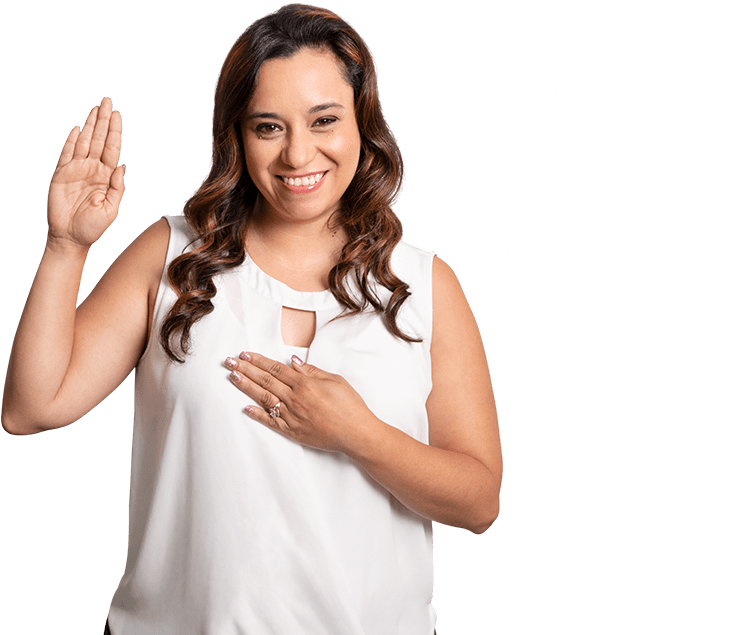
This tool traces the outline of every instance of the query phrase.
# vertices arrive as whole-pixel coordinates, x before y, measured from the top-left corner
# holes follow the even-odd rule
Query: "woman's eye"
[[[323,127],[328,126],[336,122],[338,120],[334,117],[326,116],[328,117],[322,117],[316,120],[313,126],[319,127]]]
[[[273,134],[277,132],[281,129],[277,124],[268,122],[258,124],[255,128],[255,132],[260,136],[268,136]]]

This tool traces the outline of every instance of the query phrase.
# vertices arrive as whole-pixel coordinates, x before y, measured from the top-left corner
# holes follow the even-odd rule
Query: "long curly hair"
[[[241,265],[245,258],[245,238],[258,190],[247,172],[240,123],[255,87],[260,66],[268,59],[290,57],[303,48],[327,50],[335,54],[342,63],[346,79],[353,89],[356,116],[361,140],[360,158],[354,178],[342,198],[336,224],[344,228],[347,241],[328,277],[330,291],[344,308],[340,317],[372,310],[380,314],[389,333],[408,342],[422,341],[403,332],[396,323],[398,311],[410,294],[407,285],[395,275],[390,266],[390,257],[402,234],[402,227],[391,206],[402,184],[403,166],[401,154],[382,113],[378,95],[374,62],[364,42],[352,27],[331,11],[307,5],[291,4],[253,23],[237,40],[224,62],[216,88],[213,124],[213,159],[209,174],[201,186],[185,205],[183,214],[195,234],[194,249],[175,258],[168,267],[168,280],[179,296],[161,326],[160,343],[172,361],[183,362],[190,351],[190,328],[213,309],[212,299],[217,291],[213,277]],[[374,283],[391,291],[385,304],[379,299]],[[355,283],[356,294],[350,293],[345,282],[350,273]]]

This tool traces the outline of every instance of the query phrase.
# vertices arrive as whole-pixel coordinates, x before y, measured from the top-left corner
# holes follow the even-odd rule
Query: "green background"
[[[727,272],[707,312],[681,347],[649,377],[610,400],[568,415],[551,418],[498,401],[506,468],[500,518],[483,537],[439,525],[435,530],[435,599],[441,635],[484,633],[735,633],[747,628],[747,414],[741,395],[747,384],[748,236],[742,228]],[[112,260],[143,228],[165,214],[174,214],[200,181],[209,159],[212,90],[218,69],[235,36],[251,21],[278,5],[267,3],[72,3],[15,5],[3,15],[2,183],[3,187],[2,263],[5,279],[0,342],[2,366],[44,243],[46,187],[67,132],[106,93],[124,114],[128,190],[116,224],[91,251],[81,290],[86,295]],[[129,378],[113,396],[72,427],[27,438],[0,437],[0,628],[7,633],[99,634],[125,561],[133,381]],[[375,3],[331,2],[328,6],[346,16],[376,48],[544,4],[528,2],[431,4],[383,1]],[[614,5],[577,1],[569,5],[734,49],[748,50],[746,3],[717,0],[699,3],[638,0]]]

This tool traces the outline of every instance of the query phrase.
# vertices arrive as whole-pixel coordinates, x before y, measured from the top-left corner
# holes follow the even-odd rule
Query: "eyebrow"
[[[308,112],[308,114],[312,114],[333,108],[338,108],[342,109],[345,107],[340,104],[336,102],[329,102],[312,107]]]
[[[329,102],[314,106],[308,110],[308,114],[313,114],[330,109],[335,108],[343,109],[345,107],[336,102]],[[256,112],[248,115],[248,119],[260,118],[275,119],[282,119],[277,113],[269,112]]]

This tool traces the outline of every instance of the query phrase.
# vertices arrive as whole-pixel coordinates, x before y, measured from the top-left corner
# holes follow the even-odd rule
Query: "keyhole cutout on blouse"
[[[281,330],[282,340],[285,345],[304,348],[309,348],[314,338],[316,330],[316,312],[310,311],[295,309],[284,306],[281,313]]]

